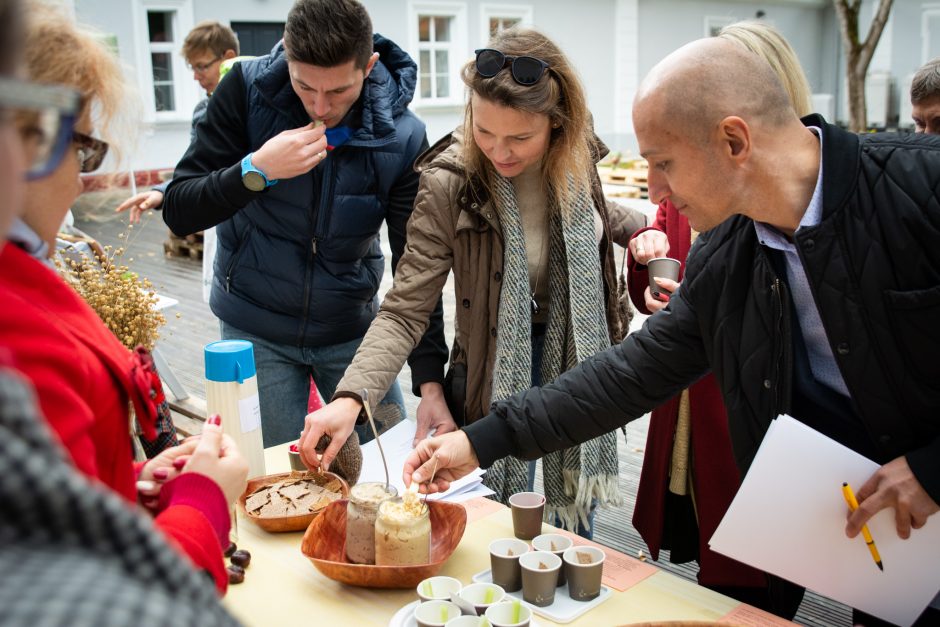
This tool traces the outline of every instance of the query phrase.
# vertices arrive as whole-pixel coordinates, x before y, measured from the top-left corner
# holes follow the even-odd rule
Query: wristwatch
[[[253,152],[245,156],[241,162],[242,181],[244,186],[251,191],[259,192],[278,183],[278,180],[269,180],[263,171],[254,166],[251,160]]]

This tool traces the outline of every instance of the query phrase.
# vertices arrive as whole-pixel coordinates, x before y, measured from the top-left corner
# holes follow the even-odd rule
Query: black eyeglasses
[[[78,146],[78,155],[80,166],[81,173],[88,173],[93,172],[100,167],[108,151],[109,147],[108,143],[76,131],[72,135],[72,141]]]
[[[215,63],[222,59],[221,55],[216,57],[209,61],[205,63],[190,64],[188,61],[186,65],[188,69],[193,72],[201,74],[205,74]]]
[[[24,141],[24,147],[29,163],[26,175],[27,180],[35,180],[47,176],[58,167],[66,153],[80,103],[80,96],[75,90],[62,86],[41,85],[16,79],[0,77],[0,109],[12,113]]]
[[[476,71],[485,78],[495,77],[509,63],[512,77],[519,85],[530,86],[536,84],[542,76],[545,70],[549,68],[549,64],[539,59],[529,56],[510,56],[494,49],[475,49],[476,59]]]

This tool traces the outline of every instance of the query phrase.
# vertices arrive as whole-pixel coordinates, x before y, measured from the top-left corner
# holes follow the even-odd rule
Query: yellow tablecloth
[[[414,590],[379,590],[351,587],[332,581],[321,574],[300,551],[302,532],[270,535],[239,514],[237,544],[251,552],[252,559],[243,584],[230,586],[223,604],[246,625],[258,626],[363,625],[386,626],[397,610],[417,599]],[[611,598],[568,625],[611,625],[660,620],[694,620],[717,621],[742,605],[734,600],[662,571],[658,572],[623,592],[613,591]],[[440,572],[470,584],[473,575],[489,567],[488,546],[493,539],[513,536],[509,509],[503,508],[488,516],[469,523],[461,543]],[[282,445],[266,450],[266,466],[268,474],[289,471],[287,445]],[[540,616],[536,616],[540,625],[556,624]]]

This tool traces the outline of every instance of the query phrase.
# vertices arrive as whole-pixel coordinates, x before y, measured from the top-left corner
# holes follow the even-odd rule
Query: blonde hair
[[[549,67],[536,84],[529,86],[519,84],[512,78],[509,66],[488,79],[477,72],[474,59],[462,68],[462,77],[470,92],[466,107],[464,126],[464,153],[468,177],[477,174],[488,188],[494,173],[492,165],[473,140],[473,113],[471,101],[474,94],[490,102],[525,112],[547,115],[552,125],[550,141],[542,166],[543,177],[548,183],[550,192],[561,208],[568,207],[572,194],[590,191],[590,173],[593,166],[590,147],[594,137],[583,87],[571,63],[556,45],[544,35],[532,29],[516,27],[499,32],[486,46],[509,56],[530,56],[544,61]],[[573,179],[574,187],[569,187],[569,177]]]
[[[719,38],[735,42],[767,61],[788,94],[791,105],[800,118],[812,112],[811,91],[808,81],[793,48],[778,30],[763,21],[747,20],[725,26],[718,34]]]
[[[77,89],[83,99],[79,118],[88,115],[96,128],[96,135],[110,144],[109,157],[119,164],[122,156],[129,151],[138,131],[140,116],[140,106],[124,77],[122,68],[115,51],[108,47],[102,35],[88,27],[77,24],[59,8],[39,1],[27,3],[25,14],[26,27],[24,53],[28,78],[39,83],[63,85]]]
[[[237,57],[239,50],[239,44],[236,33],[228,26],[214,20],[206,20],[197,24],[187,35],[183,43],[181,54],[187,61],[204,52],[208,52],[220,57],[224,55],[228,50],[232,50]]]

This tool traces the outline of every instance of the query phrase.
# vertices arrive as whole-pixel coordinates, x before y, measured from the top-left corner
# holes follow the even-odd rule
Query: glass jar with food
[[[379,506],[378,515],[375,525],[375,564],[380,565],[392,565],[399,566],[429,564],[430,560],[431,530],[429,510],[426,504],[420,500],[415,492],[406,491],[403,498],[388,499]]]
[[[375,527],[378,508],[383,501],[397,496],[397,489],[393,486],[380,482],[364,482],[351,487],[347,509],[346,536],[346,555],[351,562],[362,564],[375,564]]]

